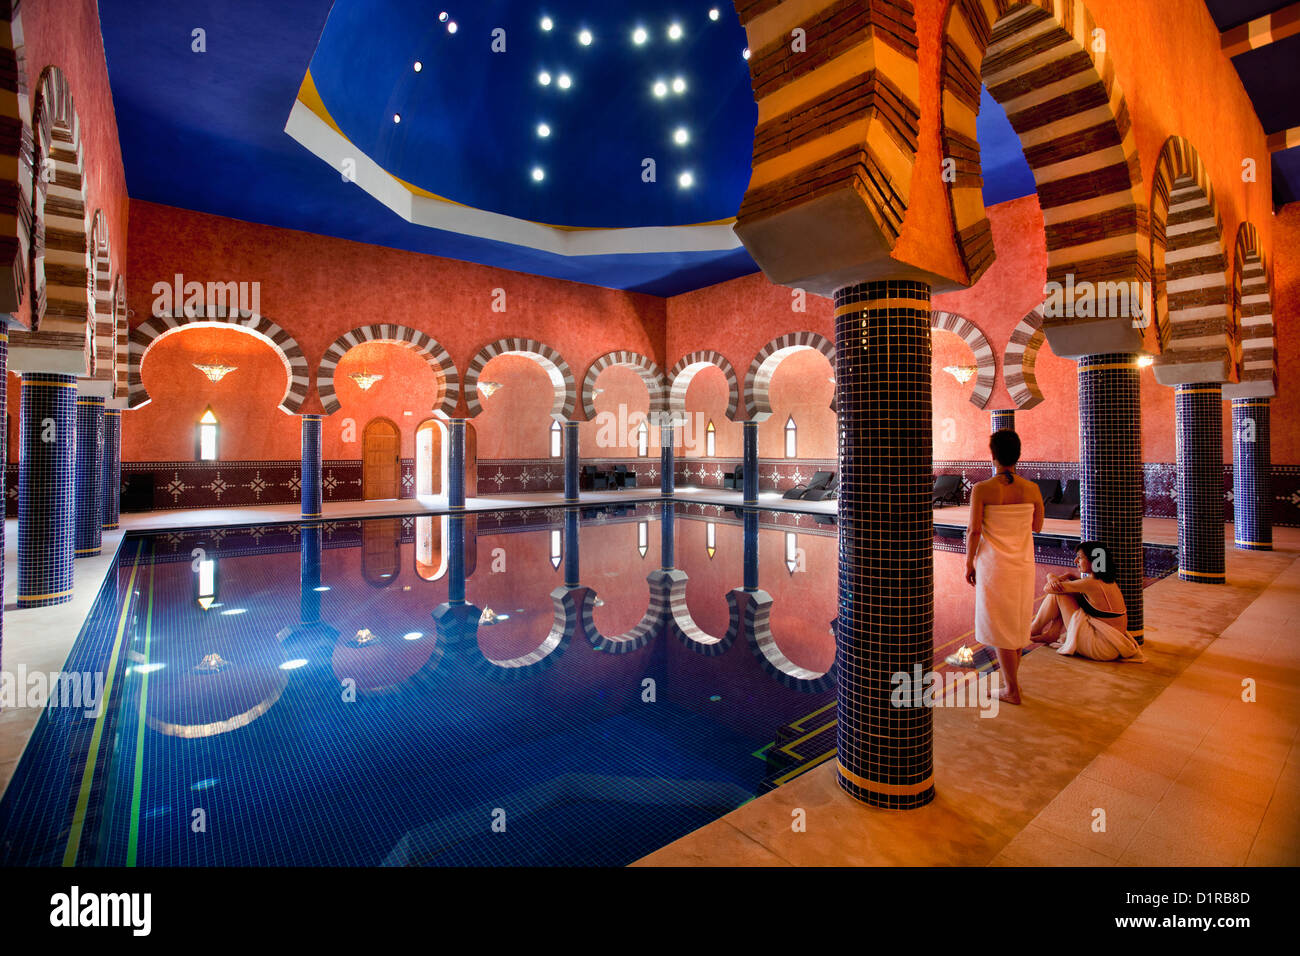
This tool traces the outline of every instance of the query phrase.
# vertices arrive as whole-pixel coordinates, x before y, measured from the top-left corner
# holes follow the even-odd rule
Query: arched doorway
[[[418,425],[416,435],[416,459],[415,464],[417,497],[446,494],[448,471],[448,445],[446,424],[436,419],[429,419]]]
[[[400,485],[400,436],[398,428],[390,419],[376,418],[367,424],[363,434],[362,480],[364,500],[382,500],[398,498]]]
[[[363,579],[372,586],[386,589],[400,574],[400,520],[395,518],[366,520],[362,522],[362,551],[361,558]]]

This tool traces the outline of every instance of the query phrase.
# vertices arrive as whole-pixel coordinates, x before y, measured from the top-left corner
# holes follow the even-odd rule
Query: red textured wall
[[[1272,459],[1275,464],[1300,465],[1300,394],[1297,390],[1300,379],[1300,340],[1294,332],[1300,322],[1300,203],[1293,203],[1284,207],[1274,220],[1277,254],[1270,264],[1273,276],[1274,327],[1281,331],[1278,355],[1279,395],[1273,400],[1271,415]]]
[[[483,346],[507,335],[535,339],[558,350],[580,381],[592,359],[614,349],[630,349],[647,355],[661,365],[665,304],[660,298],[522,274],[495,268],[235,220],[139,201],[131,204],[130,301],[138,324],[151,316],[154,284],[181,272],[187,281],[259,281],[261,312],[295,336],[313,370],[330,343],[344,332],[362,325],[396,321],[429,333],[448,350],[463,375],[472,356]],[[505,289],[505,311],[493,311],[496,289]]]

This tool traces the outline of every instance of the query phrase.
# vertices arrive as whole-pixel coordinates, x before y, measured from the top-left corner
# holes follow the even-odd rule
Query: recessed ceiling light
[[[578,39],[581,45],[588,46],[593,42],[593,34],[588,30],[583,29],[579,34]]]
[[[301,668],[309,663],[307,659],[298,658],[286,661],[280,665],[280,669],[288,671]]]
[[[413,65],[414,71],[418,73],[422,70],[422,61],[416,60]]]
[[[550,85],[552,78],[548,71],[541,71],[538,76],[538,80],[539,84],[546,86]]]
[[[709,12],[709,16],[710,20],[715,21],[719,20],[720,15],[720,11],[716,8],[712,8]]]
[[[689,140],[689,135],[687,130],[683,127],[679,127],[674,133],[673,136],[674,142],[680,145],[686,144]]]
[[[537,127],[537,135],[542,138],[549,137],[551,130],[548,124],[544,123],[540,123]]]
[[[668,38],[674,41],[682,39],[683,33],[682,26],[674,22],[669,28],[667,32]]]
[[[638,27],[633,31],[632,38],[635,45],[642,45],[648,41],[648,33],[643,27]]]
[[[666,96],[668,89],[667,84],[662,81],[657,81],[653,84],[652,91],[655,97],[660,98]]]
[[[550,31],[553,27],[553,20],[548,16],[544,16],[540,22],[541,29],[544,31]]]
[[[539,182],[545,178],[544,170],[540,167],[534,167],[531,173],[533,180]]]
[[[745,48],[742,53],[742,57],[746,60],[750,60],[751,53],[749,48]]]
[[[446,22],[449,17],[449,13],[445,12],[440,12],[438,17],[440,22]]]
[[[558,78],[557,82],[559,87],[563,89],[568,89],[572,84],[571,77],[567,74],[561,74]]]
[[[685,92],[686,88],[686,83],[684,79],[680,77],[676,77],[672,82],[672,88],[674,93],[681,94]]]
[[[452,21],[447,24],[447,28],[448,32],[452,34],[456,33],[458,29],[458,24],[454,21]]]
[[[400,124],[401,120],[400,114],[395,113],[393,116],[393,122],[396,124]]]
[[[690,188],[694,183],[694,178],[692,173],[688,171],[679,175],[678,180],[679,186],[682,188]]]

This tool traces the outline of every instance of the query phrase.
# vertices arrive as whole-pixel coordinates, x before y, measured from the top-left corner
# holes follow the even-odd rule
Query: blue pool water
[[[829,759],[834,753],[834,525],[821,517],[766,512],[749,516],[715,506],[646,504],[610,509],[492,512],[462,518],[412,517],[129,535],[64,670],[104,673],[109,693],[101,716],[48,707],[0,805],[0,863],[7,865],[617,865],[629,863]],[[954,569],[963,559],[948,536],[936,535],[936,660],[967,641],[972,594]],[[764,627],[747,631],[735,609],[756,600]],[[1068,559],[1068,546],[1042,545],[1040,571]]]

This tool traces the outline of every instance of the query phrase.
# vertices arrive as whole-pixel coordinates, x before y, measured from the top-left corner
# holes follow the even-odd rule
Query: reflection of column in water
[[[746,420],[743,424],[743,463],[744,467],[742,484],[743,490],[743,501],[747,504],[756,503],[758,491],[758,422]]]
[[[317,623],[320,619],[321,592],[317,589],[321,587],[322,567],[322,547],[320,526],[315,524],[302,525],[300,536],[300,617],[303,624]]]
[[[580,586],[579,537],[578,529],[579,523],[578,508],[568,508],[565,513],[564,534],[564,549],[565,587],[574,588]]]
[[[465,571],[465,517],[461,515],[454,515],[449,517],[448,540],[448,603],[460,605],[465,603],[466,576]]]
[[[661,567],[666,570],[673,569],[675,562],[675,544],[674,540],[675,526],[675,519],[674,504],[666,501],[661,507]]]
[[[758,543],[759,517],[757,509],[745,509],[743,513],[743,583],[745,591],[754,591],[758,589],[758,572],[759,566]],[[748,480],[748,472],[745,479]]]
[[[666,420],[660,429],[661,451],[661,494],[666,497],[674,494],[674,426]]]

